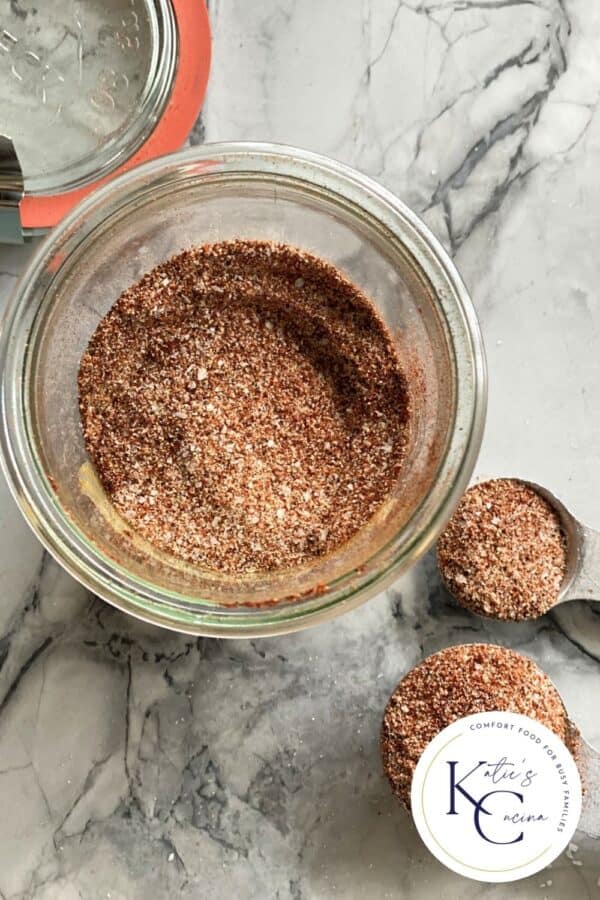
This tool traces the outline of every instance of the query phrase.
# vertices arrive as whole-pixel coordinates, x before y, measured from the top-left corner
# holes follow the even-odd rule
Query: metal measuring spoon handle
[[[600,601],[600,533],[580,523],[571,516],[573,523],[573,539],[575,543],[575,552],[574,570],[570,580],[566,579],[564,586],[555,605],[573,600],[593,600]],[[569,533],[566,539],[569,543]],[[569,557],[572,552],[569,548]]]
[[[580,736],[579,741],[577,764],[581,775],[583,792],[582,809],[578,830],[593,838],[600,838],[600,752]]]

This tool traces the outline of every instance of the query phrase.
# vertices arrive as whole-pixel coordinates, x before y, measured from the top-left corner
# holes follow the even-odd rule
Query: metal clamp
[[[0,243],[19,244],[25,242],[21,223],[19,206],[24,193],[24,183],[22,170],[12,140],[8,136],[0,135]]]

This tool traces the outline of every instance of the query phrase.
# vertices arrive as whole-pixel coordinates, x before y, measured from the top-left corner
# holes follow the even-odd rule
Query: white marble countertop
[[[485,623],[456,608],[442,590],[431,557],[385,594],[335,623],[293,636],[245,643],[180,637],[139,624],[92,597],[59,569],[31,535],[2,482],[0,564],[0,897],[4,900],[158,900],[172,898],[285,900],[471,898],[600,898],[598,846],[577,837],[577,850],[525,883],[487,887],[449,874],[425,851],[408,817],[392,799],[380,768],[377,731],[387,695],[404,672],[424,655],[450,644],[479,639],[504,643],[532,655],[554,678],[587,737],[600,743],[600,611],[574,603],[529,625]],[[422,215],[454,255],[479,312],[489,355],[490,402],[486,436],[476,474],[516,474],[546,484],[591,525],[600,526],[600,303],[598,299],[600,219],[600,5],[588,0],[378,0],[211,0],[214,58],[208,100],[191,140],[262,139],[296,144],[337,157],[375,176]],[[0,292],[8,293],[31,250],[4,247],[0,252]]]

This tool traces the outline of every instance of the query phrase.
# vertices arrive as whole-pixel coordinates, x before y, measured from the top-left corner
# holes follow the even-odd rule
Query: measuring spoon
[[[579,522],[560,500],[546,488],[528,480],[509,477],[488,480],[484,483],[507,482],[525,485],[536,493],[551,506],[559,518],[566,541],[566,569],[560,591],[550,609],[573,600],[600,600],[600,533]],[[457,602],[475,614],[488,618],[503,620],[513,617],[499,615],[491,609],[483,614],[476,608],[476,604],[471,605],[457,596]],[[548,611],[548,607],[541,612],[528,615],[520,611],[517,620],[535,618]],[[440,570],[444,583],[449,592],[453,594],[452,586],[446,578],[443,566]],[[468,490],[472,490],[478,485],[474,485]]]

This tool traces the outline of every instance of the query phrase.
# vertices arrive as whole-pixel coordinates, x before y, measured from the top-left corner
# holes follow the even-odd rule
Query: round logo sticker
[[[580,817],[582,794],[579,773],[573,758],[561,740],[545,726],[525,716],[503,712],[485,712],[468,716],[453,723],[437,735],[424,751],[415,769],[411,791],[411,802],[414,821],[422,839],[433,855],[450,869],[466,877],[485,882],[508,882],[529,876],[544,868],[564,850],[576,829]]]

